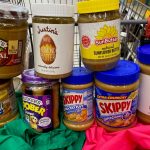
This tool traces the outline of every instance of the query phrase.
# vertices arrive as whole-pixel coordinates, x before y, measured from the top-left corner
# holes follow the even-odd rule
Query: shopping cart
[[[124,59],[135,61],[136,61],[136,50],[139,45],[140,45],[140,41],[145,39],[145,37],[144,35],[146,31],[146,27],[147,21],[145,17],[146,14],[149,10],[150,12],[150,7],[144,4],[138,0],[121,0],[120,3],[121,24],[121,57]],[[74,4],[79,0],[10,0],[10,2],[16,4],[25,6],[29,8],[30,12],[30,19],[32,16],[31,3],[43,3],[47,2],[50,3],[52,2],[62,4]],[[82,66],[83,64],[82,65],[79,49],[80,49],[79,44],[79,34],[77,25],[76,23],[75,29],[74,36],[75,34],[74,54],[74,66]],[[32,22],[30,22],[29,27],[29,32],[31,45],[32,53],[33,51],[32,32]]]

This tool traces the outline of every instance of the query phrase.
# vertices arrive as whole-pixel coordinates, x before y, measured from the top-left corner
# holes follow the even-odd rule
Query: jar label
[[[9,66],[16,65],[21,63],[21,52],[23,48],[23,41],[21,40],[12,40],[6,41],[2,39],[0,39],[0,66]]]
[[[17,104],[17,103],[14,90],[12,86],[12,84],[10,88],[9,86],[9,89],[5,89],[0,91],[0,122],[3,122],[5,119],[5,121],[10,119],[17,114],[18,109]]]
[[[96,116],[99,122],[105,125],[106,126],[120,128],[130,126],[136,119],[136,115],[138,96],[138,90],[126,93],[115,93],[107,92],[96,87],[96,98]]]
[[[72,71],[73,64],[73,60],[74,40],[74,24],[45,24],[33,23],[34,46],[35,70],[39,73],[49,75],[57,75],[64,74],[68,73]]]
[[[64,116],[68,121],[77,122],[81,122],[90,120],[93,116],[93,88],[92,87],[82,90],[72,90],[64,88],[63,91],[63,95],[64,111]]]
[[[94,23],[79,23],[80,42],[81,43],[80,45],[82,58],[89,59],[106,59],[114,57],[119,55],[120,53],[120,19],[115,19],[117,20],[109,21]]]
[[[141,73],[141,78],[140,87],[139,94],[138,109],[139,111],[147,115],[150,115],[150,89],[149,91],[150,87],[150,76],[145,74]]]
[[[38,96],[33,96],[25,94],[23,94],[23,106],[25,114],[25,118],[28,123],[29,123],[32,128],[37,130],[39,131],[43,131],[44,129],[48,129],[52,128],[52,106],[51,97],[50,95]]]

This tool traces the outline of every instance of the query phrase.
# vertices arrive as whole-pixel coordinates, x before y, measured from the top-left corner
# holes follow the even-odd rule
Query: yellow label
[[[8,91],[7,90],[4,90],[0,91],[0,100],[2,100],[6,97],[8,96]]]
[[[83,58],[88,59],[106,59],[114,57],[119,55],[120,53],[120,21],[118,18],[117,20],[104,22],[100,23],[96,23],[82,24],[79,25],[80,33],[80,37],[81,43],[80,47],[81,49],[81,54]]]
[[[12,40],[8,41],[8,53],[9,55],[16,54],[17,54],[18,50],[18,40]]]

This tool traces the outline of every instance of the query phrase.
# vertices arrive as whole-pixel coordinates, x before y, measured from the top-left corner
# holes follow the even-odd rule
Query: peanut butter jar
[[[84,65],[89,69],[95,71],[102,71],[111,69],[115,67],[120,57],[120,25],[119,4],[119,0],[90,0],[88,1],[84,1],[78,2],[77,6],[77,10],[79,15],[78,21],[79,27],[80,45],[81,53],[81,57]]]
[[[123,60],[120,60],[117,65],[114,69],[108,71],[98,72],[95,73],[95,90],[96,112],[96,117],[98,125],[102,126],[104,128],[109,131],[116,131],[128,128],[133,126],[136,121],[136,114],[138,98],[139,76],[139,74],[140,70],[138,65],[132,62]]]
[[[0,3],[0,78],[3,79],[11,78],[16,76],[20,74],[23,70],[24,65],[23,64],[25,50],[26,46],[26,42],[28,25],[27,21],[28,17],[28,10],[25,8],[21,6],[14,5],[6,3]]]
[[[81,67],[74,67],[71,76],[67,77],[68,78],[63,79],[62,83],[63,89],[63,94],[64,114],[64,124],[69,128],[76,131],[82,131],[87,129],[92,125],[94,121],[93,114],[93,74],[85,68]]]
[[[75,23],[73,18],[74,12],[74,6],[70,5],[60,4],[43,4],[39,3],[41,4],[33,4],[32,6],[33,20],[33,28],[34,50],[34,54],[35,70],[37,74],[41,77],[51,79],[55,79],[64,78],[70,75],[72,71],[73,63],[74,38],[74,23]]]
[[[141,78],[140,82],[139,99],[138,105],[138,109],[137,113],[139,120],[143,122],[143,123],[150,124],[150,90],[149,92],[150,88],[150,45],[148,44],[149,45],[144,45],[139,47],[137,50],[137,54],[138,64],[140,65],[141,71],[140,80]]]

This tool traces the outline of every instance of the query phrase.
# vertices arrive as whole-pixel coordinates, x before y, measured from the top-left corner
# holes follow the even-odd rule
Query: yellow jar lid
[[[119,8],[119,0],[87,0],[85,1],[81,1],[77,3],[77,12],[80,14],[90,13],[103,12],[107,11],[118,10]]]

